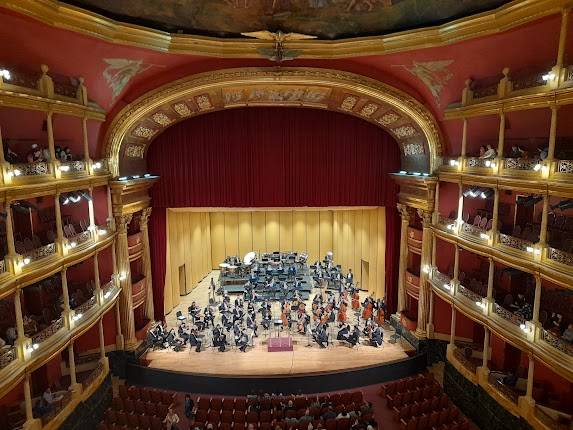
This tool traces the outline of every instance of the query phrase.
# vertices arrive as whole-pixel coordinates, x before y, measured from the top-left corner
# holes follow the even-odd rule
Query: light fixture
[[[9,70],[5,69],[0,69],[0,75],[3,79],[7,80],[11,80],[11,74]]]
[[[533,168],[534,171],[539,171],[541,169],[542,165],[539,163],[537,163]]]
[[[449,161],[450,166],[456,166],[457,164],[457,160],[451,159]]]
[[[97,162],[93,164],[93,168],[96,169],[96,170],[101,168],[102,166],[101,162],[97,161],[99,162]]]
[[[28,257],[25,257],[23,260],[23,264],[26,265],[30,263],[31,261],[32,260]]]
[[[536,255],[540,255],[541,253],[541,249],[536,249],[538,248],[534,249],[534,254]]]
[[[532,253],[533,253],[534,249],[533,247],[529,246],[527,246],[526,249],[527,252]]]
[[[546,82],[550,81],[551,80],[555,79],[556,75],[553,71],[551,71],[543,75],[542,76],[542,80]]]
[[[107,234],[107,230],[105,229],[98,229],[97,234],[98,232],[98,235],[102,236]]]
[[[411,174],[414,176],[419,176],[422,174],[419,172],[412,172]]]
[[[485,233],[480,233],[480,238],[484,240],[488,240],[489,239],[489,235]]]
[[[71,248],[75,248],[77,246],[77,242],[73,241],[69,243],[69,247]]]
[[[423,173],[422,176],[427,177],[429,176],[429,173]]]
[[[132,178],[135,179],[139,179],[140,177],[140,175],[133,175]]]
[[[454,228],[454,224],[449,224],[445,227],[449,230],[453,230]]]
[[[127,180],[128,178],[125,176],[121,176],[123,177],[119,177],[118,180],[123,181]]]
[[[424,273],[428,274],[430,271],[430,266],[428,265],[424,265],[423,270]]]
[[[147,173],[143,175],[145,176],[144,177],[148,178],[149,176],[150,178],[151,174]],[[399,172],[402,174],[403,174],[407,173],[404,171]]]
[[[122,272],[119,277],[120,282],[121,281],[124,281],[127,277],[125,273]]]
[[[104,298],[106,299],[110,297],[109,296],[112,294],[110,293],[112,292],[108,291],[104,294]]]
[[[86,200],[86,201],[91,202],[92,200],[92,198],[89,193],[82,191],[81,193],[80,191],[80,196]]]
[[[20,176],[22,174],[21,170],[17,169],[13,169],[13,171],[12,171],[15,177],[16,176]]]
[[[83,314],[79,313],[80,314],[76,314],[71,318],[75,321],[76,321],[82,318]]]
[[[64,172],[68,172],[70,170],[70,166],[68,165],[60,165],[59,168],[60,171]]]
[[[35,343],[33,345],[32,343],[32,348],[33,350],[37,350],[39,348],[39,344]]]
[[[491,167],[491,163],[492,164],[490,160],[486,160],[485,162],[485,166],[487,167]]]
[[[451,287],[450,284],[446,283],[444,285],[443,283],[443,288],[449,291],[450,289],[451,291]]]
[[[497,164],[494,162],[492,162],[490,167],[493,169],[496,169],[497,168]]]

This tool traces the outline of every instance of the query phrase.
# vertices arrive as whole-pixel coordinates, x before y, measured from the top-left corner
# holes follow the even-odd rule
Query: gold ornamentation
[[[387,126],[395,122],[400,119],[400,116],[394,112],[390,111],[386,113],[377,118],[376,121],[380,124],[384,126]]]
[[[199,110],[203,111],[212,109],[213,107],[209,95],[205,94],[195,97],[195,100],[199,109]]]
[[[405,145],[404,146],[404,154],[407,156],[413,156],[420,155],[424,153],[424,149],[422,145],[420,144],[414,143],[410,143]]]
[[[158,112],[152,115],[152,119],[158,124],[165,127],[172,123],[172,121],[165,113],[161,112]]]
[[[379,106],[373,103],[368,103],[361,109],[360,114],[365,117],[369,117],[375,112],[378,110]]]
[[[107,65],[102,74],[105,80],[112,92],[113,100],[115,100],[120,94],[133,77],[147,70],[154,65],[146,64],[141,60],[133,60],[122,58],[104,58],[103,60]]]
[[[126,156],[132,158],[143,158],[144,156],[145,151],[145,147],[141,145],[128,145],[125,152]]]
[[[396,136],[397,138],[402,139],[411,137],[416,135],[417,133],[416,129],[410,125],[406,125],[391,130]]]
[[[178,103],[174,103],[173,108],[181,117],[186,117],[191,115],[193,113],[192,112],[188,105],[182,102]]]
[[[341,109],[347,111],[352,111],[358,101],[358,97],[354,96],[346,96],[342,102],[340,106]]]
[[[146,139],[149,139],[154,136],[157,131],[157,130],[142,126],[138,126],[132,133],[134,136]]]
[[[401,67],[408,71],[408,72],[422,81],[430,91],[437,105],[440,106],[440,99],[441,93],[445,86],[453,77],[453,75],[448,68],[453,62],[453,60],[444,60],[440,61],[420,62],[415,61],[409,66],[404,65],[394,66],[397,67]]]

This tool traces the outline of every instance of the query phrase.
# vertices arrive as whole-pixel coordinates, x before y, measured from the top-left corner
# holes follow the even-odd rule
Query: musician
[[[227,343],[226,338],[226,336],[222,329],[220,325],[217,325],[213,331],[213,345],[218,348],[220,352],[224,352],[226,348]]]
[[[253,330],[253,333],[254,337],[258,337],[257,330],[257,324],[255,318],[255,313],[253,312],[254,313],[249,313],[247,316],[246,322],[247,328]]]
[[[353,283],[353,276],[352,269],[349,269],[347,274],[346,279],[347,284],[352,285]]]
[[[348,341],[350,336],[350,325],[345,325],[347,326],[344,326],[338,331],[337,336],[337,340],[346,341]]]
[[[204,322],[204,328],[209,326],[210,325],[214,326],[214,314],[212,308],[209,306],[204,308],[204,319],[203,324]]]
[[[198,336],[197,330],[194,329],[193,328],[188,336],[189,343],[191,347],[195,346],[196,348],[196,352],[200,352],[201,350],[202,342],[200,338]]]
[[[187,328],[184,322],[183,322],[179,325],[178,330],[178,334],[179,336],[183,341],[185,343],[189,340],[189,336]]]
[[[268,330],[270,327],[272,317],[269,309],[263,306],[262,311],[262,325],[265,330]]]
[[[242,323],[243,315],[243,309],[237,306],[233,309],[233,324],[237,322],[237,321],[241,321]]]
[[[225,314],[225,313],[229,312],[229,306],[227,302],[225,301],[223,301],[219,306],[219,310],[221,314]]]
[[[327,325],[325,324],[319,324],[316,329],[315,329],[313,334],[313,338],[318,345],[322,348],[326,348],[328,346],[328,342]]]
[[[226,313],[225,313],[221,315],[223,316],[222,317],[221,321],[224,327],[228,330],[230,330],[233,324],[233,321],[228,318]]]
[[[383,341],[383,333],[380,327],[381,326],[375,325],[370,334],[370,341],[371,345],[378,348],[378,347],[382,345]]]
[[[353,331],[349,337],[348,342],[352,345],[350,346],[354,346],[359,342],[360,332],[358,326],[355,325]]]
[[[247,334],[244,330],[240,330],[238,335],[235,336],[235,343],[241,352],[245,352],[249,342],[249,339]]]

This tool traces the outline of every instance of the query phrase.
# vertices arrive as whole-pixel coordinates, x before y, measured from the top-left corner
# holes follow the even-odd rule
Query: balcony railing
[[[26,163],[12,164],[12,170],[13,174],[17,177],[36,176],[49,175],[51,172],[50,163],[46,162],[34,162],[32,163]]]
[[[448,276],[442,273],[437,270],[434,270],[432,274],[432,279],[434,282],[436,284],[442,289],[449,292],[451,289],[451,278]],[[447,288],[444,286],[448,286]]]
[[[61,317],[52,322],[48,327],[41,331],[35,334],[32,338],[32,344],[40,344],[48,339],[60,330],[64,325],[63,318]]]
[[[544,411],[545,407],[537,405],[535,405],[534,413],[536,418],[548,428],[552,430],[570,430],[571,421],[571,417],[569,414],[568,417],[570,418],[561,420],[559,418],[563,417],[565,414],[558,412],[559,417],[553,417]],[[549,410],[553,412],[557,411]]]
[[[65,176],[71,175],[70,176],[79,174],[80,173],[85,173],[87,170],[85,161],[66,161],[61,163],[59,168]]]
[[[495,302],[493,308],[495,314],[513,324],[519,326],[525,324],[526,320],[521,316],[504,308],[496,303]]]
[[[104,369],[103,363],[99,362],[96,367],[87,377],[82,383],[84,390],[88,388],[102,373],[103,373]]]
[[[92,164],[92,169],[95,174],[99,174],[108,173],[109,171],[108,159],[101,159],[99,160],[94,160]]]
[[[489,385],[493,387],[497,391],[504,397],[516,404],[518,403],[518,397],[519,397],[518,393],[508,386],[503,383],[494,373],[490,373],[488,379]]]
[[[477,157],[468,157],[466,162],[466,166],[469,168],[488,168],[491,166],[492,160],[490,159],[485,159]]]
[[[31,262],[35,262],[52,255],[56,253],[56,247],[54,243],[50,243],[41,247],[25,253],[23,256],[25,258],[29,258]]]
[[[68,237],[67,240],[68,245],[72,248],[78,247],[86,243],[91,240],[92,236],[90,231],[86,229],[86,231],[81,232],[73,236]]]
[[[573,173],[573,160],[559,160],[557,166],[557,171],[558,173],[571,174]]]
[[[475,238],[480,240],[484,240],[488,239],[481,235],[487,235],[487,231],[483,228],[467,223],[463,223],[462,226],[462,232]]]
[[[499,243],[506,246],[525,252],[527,252],[529,248],[533,248],[534,244],[532,242],[512,236],[499,233]]]
[[[11,346],[9,347],[4,347],[4,349],[0,350],[0,369],[1,369],[7,366],[17,358],[17,352],[15,347]]]
[[[104,299],[107,299],[111,294],[115,288],[117,286],[116,285],[113,280],[111,281],[110,281],[101,287],[103,293]],[[107,294],[107,298],[106,296]]]
[[[92,296],[91,298],[86,301],[82,304],[78,306],[74,309],[76,315],[83,314],[87,313],[87,312],[97,304],[96,296]]]
[[[6,271],[6,264],[4,259],[1,259],[0,262],[0,274],[5,273]]]
[[[474,374],[476,373],[477,367],[478,366],[475,361],[471,360],[470,358],[466,357],[465,352],[466,348],[461,347],[457,347],[454,351],[454,355],[458,362],[466,369],[470,372]]]
[[[573,357],[573,344],[565,341],[559,337],[550,332],[546,330],[541,330],[541,339],[555,348],[564,353],[572,357]]]
[[[438,218],[438,223],[437,223],[440,229],[448,231],[452,231],[455,225],[456,221],[455,219],[447,218],[449,217],[444,217],[440,215]]]
[[[62,399],[54,404],[52,409],[46,414],[41,417],[42,424],[45,425],[50,421],[56,417],[70,402],[72,398],[72,393],[69,391],[60,393],[63,395]],[[59,392],[55,394],[60,394]]]
[[[547,253],[547,258],[550,260],[555,261],[564,265],[573,266],[573,254],[562,251],[558,249],[549,247]]]
[[[483,297],[480,295],[474,292],[468,288],[460,284],[459,286],[458,284],[458,292],[473,302],[481,302]]]
[[[509,170],[532,171],[532,172],[536,171],[540,171],[540,167],[539,165],[540,161],[536,159],[514,158],[505,158],[503,162],[503,168]]]

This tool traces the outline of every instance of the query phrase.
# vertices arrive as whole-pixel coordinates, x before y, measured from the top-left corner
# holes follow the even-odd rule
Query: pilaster
[[[418,309],[418,318],[416,331],[416,335],[423,337],[427,335],[427,325],[429,313],[429,303],[430,299],[429,294],[429,289],[428,278],[430,270],[431,252],[431,227],[432,213],[424,210],[418,210],[418,214],[422,219],[423,223],[420,279]]]
[[[406,278],[405,274],[407,267],[407,257],[408,253],[407,238],[407,233],[410,217],[409,208],[405,205],[399,204],[397,205],[401,218],[400,250],[398,281],[398,295],[397,314],[399,315],[405,308],[407,299],[406,295],[405,280]]]
[[[116,242],[116,256],[119,275],[119,283],[121,288],[120,299],[120,304],[121,326],[125,344],[126,347],[134,346],[137,342],[135,334],[134,314],[129,256],[127,233],[128,226],[132,219],[132,214],[127,215],[120,215],[115,217],[117,233]]]
[[[142,245],[142,256],[144,273],[146,280],[146,295],[145,312],[146,318],[153,322],[154,318],[153,288],[152,281],[151,259],[150,252],[148,227],[148,223],[152,208],[149,207],[142,210],[140,221],[140,226]]]

